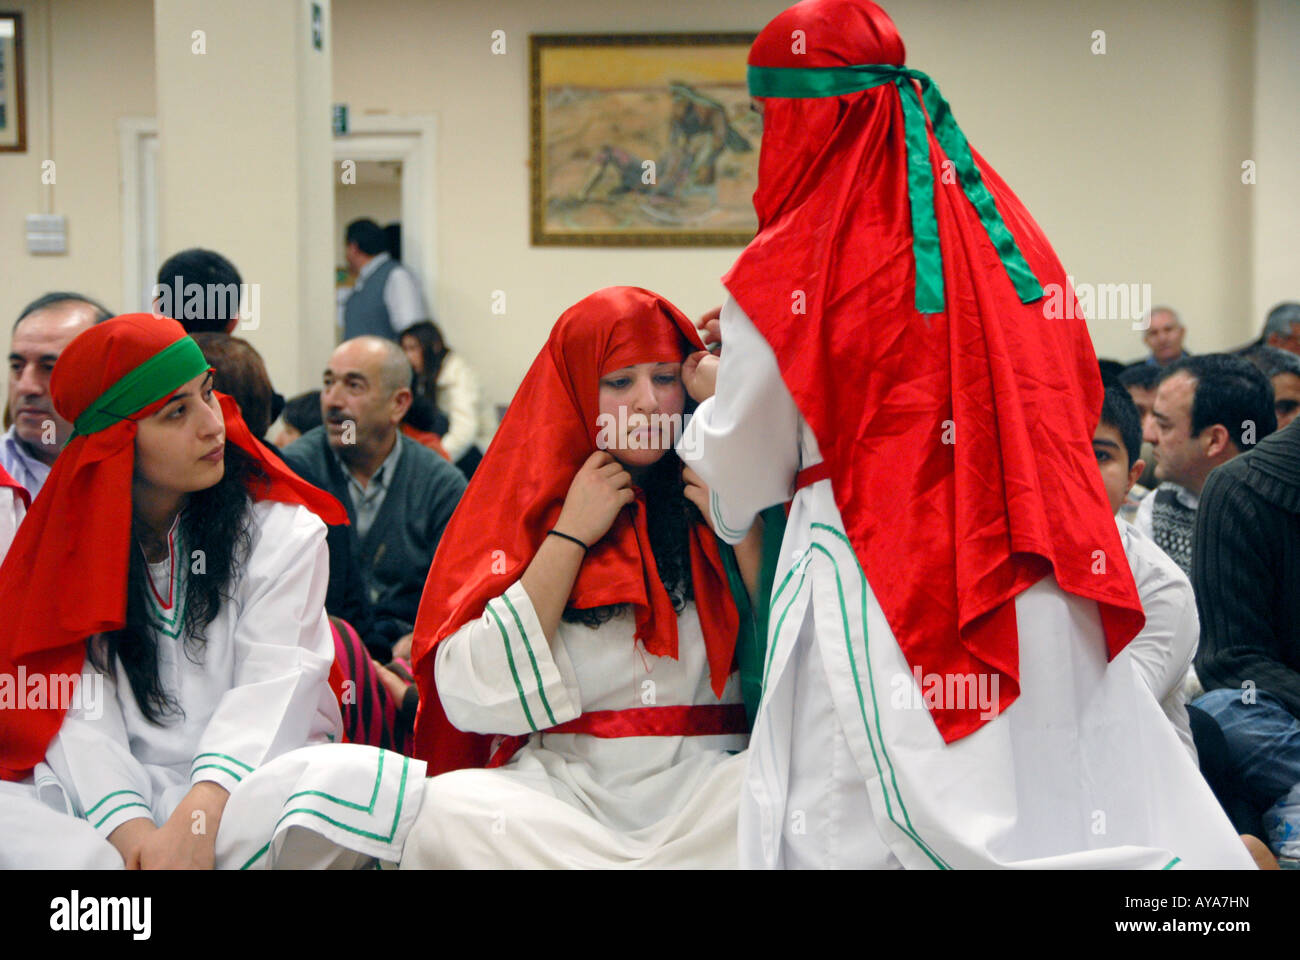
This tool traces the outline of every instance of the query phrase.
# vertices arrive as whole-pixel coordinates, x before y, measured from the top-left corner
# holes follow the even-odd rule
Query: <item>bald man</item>
[[[1168,307],[1155,307],[1149,312],[1148,325],[1143,335],[1143,340],[1150,352],[1145,360],[1146,364],[1164,368],[1190,355],[1184,350],[1183,343],[1186,331],[1176,311]]]
[[[9,361],[8,408],[13,423],[0,439],[0,465],[35,498],[43,485],[55,460],[71,436],[72,426],[54,411],[49,389],[50,378],[54,365],[64,348],[81,332],[110,317],[109,311],[91,299],[75,293],[56,292],[44,295],[26,306],[14,324]]]
[[[346,506],[359,543],[358,557],[379,630],[390,643],[411,631],[428,570],[445,526],[467,484],[463,475],[450,463],[400,432],[399,427],[411,403],[411,368],[402,348],[386,338],[364,335],[338,345],[323,375],[321,405],[323,422],[284,450],[284,457],[291,467],[337,497]]]

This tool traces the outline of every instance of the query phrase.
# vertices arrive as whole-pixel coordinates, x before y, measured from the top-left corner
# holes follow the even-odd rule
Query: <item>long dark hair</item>
[[[423,373],[413,374],[412,390],[420,394],[431,397],[436,396],[437,380],[443,362],[449,351],[438,327],[430,321],[420,321],[402,331],[401,337],[409,335],[418,340],[423,360]]]
[[[646,497],[648,535],[660,578],[671,599],[675,611],[680,614],[688,601],[694,600],[689,549],[689,531],[692,524],[705,522],[699,511],[684,495],[685,484],[682,478],[682,464],[675,452],[669,451],[646,471],[640,484]],[[629,610],[629,603],[585,609],[566,607],[561,617],[566,622],[596,628]]]
[[[247,484],[265,476],[257,462],[233,443],[227,443],[223,479],[211,487],[191,494],[177,524],[185,552],[176,558],[178,582],[181,578],[181,564],[190,564],[197,550],[204,563],[201,571],[184,576],[184,598],[177,595],[175,601],[183,605],[184,653],[195,663],[200,663],[206,641],[205,628],[216,618],[248,556],[251,545],[251,499]],[[145,559],[138,545],[142,528],[138,516],[133,518],[128,570],[126,624],[122,629],[105,634],[103,643],[89,643],[89,654],[99,670],[110,671],[115,660],[120,661],[140,710],[149,721],[160,726],[170,717],[184,716],[182,707],[164,687],[159,674],[157,625],[151,611]]]

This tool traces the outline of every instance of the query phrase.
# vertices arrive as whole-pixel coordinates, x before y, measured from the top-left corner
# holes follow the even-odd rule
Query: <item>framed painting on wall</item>
[[[0,12],[0,152],[22,152],[26,150],[25,126],[26,122],[23,77],[23,44],[22,17],[20,13]]]
[[[662,246],[742,246],[754,236],[758,223],[751,203],[756,182],[762,118],[752,109],[746,82],[746,59],[755,34],[634,34],[626,35],[534,35],[530,37],[531,235],[535,245]]]

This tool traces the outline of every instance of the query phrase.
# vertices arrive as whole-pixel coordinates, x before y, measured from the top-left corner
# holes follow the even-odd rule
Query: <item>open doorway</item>
[[[338,288],[337,267],[344,263],[342,252],[344,228],[353,217],[346,211],[362,208],[372,200],[381,205],[356,216],[371,216],[383,225],[398,223],[401,229],[400,259],[420,284],[429,307],[437,316],[439,292],[436,286],[436,235],[434,161],[436,154],[436,126],[433,116],[358,116],[349,134],[333,138],[335,224],[335,271],[330,280]],[[119,147],[122,170],[122,310],[150,310],[152,289],[161,261],[175,251],[159,249],[159,232],[157,158],[159,144],[156,120],[150,117],[125,117],[118,120]],[[350,165],[358,175],[344,177]]]

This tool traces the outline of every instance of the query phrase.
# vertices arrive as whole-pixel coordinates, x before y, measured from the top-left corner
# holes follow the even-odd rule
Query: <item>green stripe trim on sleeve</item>
[[[213,757],[228,761],[248,772],[253,772],[255,768],[238,760],[225,754],[210,752],[197,754],[194,758],[194,762],[206,757]]]
[[[152,814],[148,805],[139,801],[133,801],[121,805],[108,812],[97,822],[93,825],[97,828],[101,826],[115,814],[121,810],[133,807],[139,807],[144,809]]]
[[[109,793],[93,806],[84,812],[87,819],[110,798],[121,795],[131,795],[137,797],[142,801],[144,800],[143,795],[136,791],[128,789],[114,791]]]
[[[486,608],[491,615],[501,633],[510,670],[527,721],[533,732],[538,732],[538,727],[534,721],[525,696],[513,656],[507,629],[489,601]]]
[[[508,596],[503,594],[502,599],[512,615],[518,629],[529,658],[536,681],[538,693],[540,697],[544,708],[552,726],[557,725],[557,721],[545,693],[543,681],[540,675],[540,670],[525,629],[518,613]]]
[[[238,782],[242,782],[242,775],[222,765],[214,763],[198,765],[193,768],[190,775],[192,780],[197,772],[204,769],[218,769],[232,777]]]

